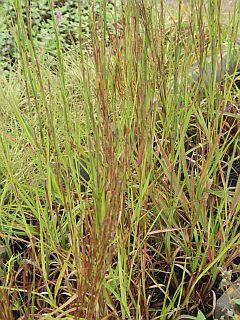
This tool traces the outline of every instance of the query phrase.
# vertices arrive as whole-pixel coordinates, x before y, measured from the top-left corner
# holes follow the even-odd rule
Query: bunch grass
[[[102,18],[97,20],[92,9],[90,17],[91,33],[91,49],[82,47],[80,27],[79,47],[69,53],[64,51],[59,37],[53,2],[49,1],[55,35],[57,56],[52,65],[44,57],[36,52],[31,34],[30,6],[28,24],[24,20],[22,14],[23,1],[15,0],[13,4],[17,15],[13,30],[20,61],[8,78],[1,76],[0,97],[0,112],[2,123],[0,134],[0,228],[1,244],[6,247],[8,259],[1,263],[0,312],[1,319],[93,319],[142,319],[146,320],[186,318],[193,319],[200,308],[209,319],[213,316],[223,270],[233,273],[238,271],[235,262],[239,254],[239,209],[240,179],[234,187],[230,187],[230,175],[239,159],[239,114],[225,111],[228,103],[237,107],[238,90],[234,86],[233,77],[224,75],[222,84],[216,79],[218,61],[222,54],[222,43],[226,43],[228,60],[235,48],[239,22],[238,7],[229,15],[227,26],[222,20],[221,1],[192,1],[187,12],[181,0],[175,15],[167,9],[164,1],[123,1],[116,12],[115,32],[107,43],[107,27],[106,0],[102,1]],[[204,67],[210,61],[211,71],[206,83],[201,75]],[[198,79],[193,81],[193,65],[198,62]],[[82,165],[88,173],[90,179],[82,179]],[[79,12],[81,17],[81,4],[79,0]]]

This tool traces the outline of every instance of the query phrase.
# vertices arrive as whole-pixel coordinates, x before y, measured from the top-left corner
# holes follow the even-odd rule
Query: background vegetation
[[[6,37],[11,45],[4,54],[3,68],[12,71],[0,76],[0,174],[1,178],[0,199],[0,231],[2,254],[0,270],[0,318],[4,320],[17,319],[150,319],[213,319],[217,298],[239,274],[239,196],[240,192],[239,171],[239,91],[237,86],[239,9],[236,5],[226,24],[221,18],[221,1],[193,1],[188,11],[179,3],[177,14],[173,16],[166,10],[162,1],[129,1],[118,7],[105,1],[92,3],[85,8],[82,2],[58,2],[57,8],[53,3],[31,2],[15,0],[10,8],[11,14],[2,37]],[[235,68],[230,75],[227,71],[234,55]],[[226,73],[217,75],[224,60]],[[8,3],[4,3],[1,10],[6,10]],[[10,68],[9,57],[15,61]]]
[[[63,51],[70,50],[74,50],[79,43],[79,32],[81,32],[81,37],[86,49],[89,46],[91,25],[90,19],[91,9],[91,1],[77,0],[61,0],[52,2],[54,9],[53,13],[57,18],[59,37],[61,41]],[[26,24],[29,17],[31,25],[31,35],[36,49],[45,54],[49,60],[49,56],[56,56],[56,51],[55,36],[52,21],[52,12],[49,0],[41,0],[37,1],[22,1],[23,4],[22,11],[23,18]],[[1,54],[0,59],[0,64],[5,70],[9,70],[11,65],[16,61],[18,54],[14,42],[13,28],[16,23],[16,13],[13,6],[14,1],[2,0],[0,3],[0,50]],[[112,22],[113,22],[114,1],[106,1],[106,14],[109,32],[113,30]],[[94,8],[95,20],[98,21],[101,14],[101,0],[94,0]],[[81,27],[79,30],[79,20],[81,20]],[[80,18],[78,17],[81,11]]]

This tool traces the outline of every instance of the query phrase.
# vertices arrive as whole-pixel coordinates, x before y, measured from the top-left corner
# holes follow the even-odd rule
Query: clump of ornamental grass
[[[239,254],[239,179],[232,185],[231,174],[237,173],[236,165],[239,161],[239,132],[238,91],[235,84],[235,74],[225,75],[217,81],[218,60],[222,53],[222,42],[227,49],[226,56],[228,61],[235,49],[239,17],[237,11],[230,15],[227,27],[221,22],[221,1],[206,2],[193,3],[186,16],[180,1],[176,18],[172,16],[162,1],[132,1],[122,3],[122,15],[110,37],[110,43],[105,41],[108,35],[106,6],[103,0],[101,20],[97,22],[93,10],[91,17],[91,50],[86,51],[80,38],[80,50],[73,53],[63,53],[52,1],[50,4],[57,55],[54,66],[50,67],[44,56],[37,54],[31,34],[31,24],[24,21],[20,1],[15,1],[17,16],[14,36],[20,59],[15,71],[7,79],[1,78],[0,95],[0,111],[2,122],[0,134],[0,228],[1,244],[6,247],[7,256],[2,259],[0,272],[1,282],[0,292],[4,306],[0,311],[0,318],[31,319],[152,319],[193,319],[200,308],[209,320],[213,316],[216,300],[220,292],[221,273],[226,270],[234,277],[239,271],[236,264]],[[211,71],[206,83],[202,70],[209,62]],[[190,75],[197,61],[198,78],[193,81]],[[88,176],[83,176],[83,167]]]

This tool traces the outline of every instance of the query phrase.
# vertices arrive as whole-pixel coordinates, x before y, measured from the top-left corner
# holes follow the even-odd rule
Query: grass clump
[[[6,247],[7,256],[1,262],[0,319],[54,319],[58,317],[66,319],[192,319],[203,312],[209,319],[213,318],[215,302],[224,284],[221,280],[221,274],[230,274],[230,278],[239,274],[239,113],[237,79],[238,75],[237,40],[239,16],[237,11],[229,16],[227,26],[222,22],[220,1],[193,3],[186,14],[180,1],[176,18],[172,16],[162,1],[133,1],[121,4],[121,16],[116,16],[115,31],[108,35],[106,0],[100,5],[101,14],[97,20],[93,10],[91,16],[90,50],[86,50],[80,36],[79,50],[65,53],[54,13],[53,2],[49,3],[55,40],[56,57],[50,67],[45,55],[37,52],[30,24],[23,19],[21,2],[16,0],[14,4],[17,18],[13,28],[19,62],[8,78],[1,76],[0,97],[0,110],[2,121],[0,140],[0,172],[1,178],[0,201],[0,225],[1,245]],[[236,55],[235,71],[217,74],[223,52],[227,63]],[[204,72],[205,68],[210,68],[211,72]]]

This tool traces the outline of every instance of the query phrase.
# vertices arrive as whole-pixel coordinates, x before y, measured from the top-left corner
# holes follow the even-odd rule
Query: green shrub
[[[97,18],[101,17],[102,4],[104,2],[99,0],[94,0],[94,7],[92,1],[82,1],[79,6],[77,0],[61,0],[59,1],[55,1],[54,8],[54,13],[57,19],[59,36],[63,50],[67,51],[76,47],[79,42],[79,9],[81,10],[81,28],[82,40],[85,45],[87,45],[90,39],[90,16],[93,9]],[[51,7],[48,0],[43,0],[37,1],[35,0],[31,2],[30,10],[31,14],[31,31],[36,48],[45,52],[51,55],[56,55],[55,40]],[[0,50],[1,54],[0,59],[0,66],[9,71],[10,66],[16,62],[17,51],[14,43],[13,28],[12,26],[16,23],[16,16],[14,6],[14,4],[7,0],[3,0],[0,4]],[[107,5],[108,21],[111,21],[111,16],[114,11],[114,5],[111,1],[107,1]],[[22,0],[22,5],[23,15],[27,25],[27,12],[28,8]],[[109,30],[113,28],[109,22],[108,26]]]

